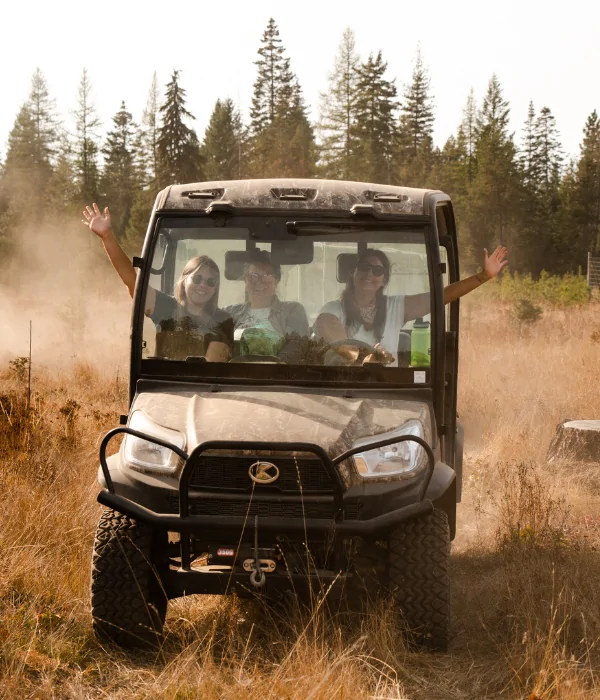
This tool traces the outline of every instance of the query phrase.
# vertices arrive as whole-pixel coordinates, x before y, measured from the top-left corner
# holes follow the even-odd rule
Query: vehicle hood
[[[351,447],[356,439],[380,434],[399,427],[412,418],[422,421],[426,439],[431,441],[431,425],[427,403],[394,399],[343,398],[314,393],[248,391],[198,392],[159,392],[151,391],[136,395],[131,411],[143,411],[154,423],[184,433],[188,455],[200,443],[210,440],[310,442],[323,447],[332,457]]]

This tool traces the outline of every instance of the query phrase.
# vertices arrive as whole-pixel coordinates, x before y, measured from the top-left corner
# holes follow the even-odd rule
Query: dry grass
[[[128,656],[114,648],[101,645],[92,637],[88,596],[91,546],[100,507],[95,503],[97,450],[100,438],[127,406],[124,380],[102,374],[92,365],[78,364],[67,374],[35,373],[31,412],[27,412],[24,385],[6,368],[0,382],[0,696],[10,698],[334,698],[357,697],[390,698],[596,698],[600,693],[598,678],[600,629],[599,482],[595,465],[545,465],[545,453],[556,424],[566,418],[600,417],[599,310],[595,305],[567,312],[549,311],[535,327],[525,334],[511,325],[509,307],[487,306],[485,319],[476,305],[463,309],[460,414],[468,432],[465,487],[453,557],[454,639],[449,655],[418,653],[407,649],[386,608],[376,608],[353,624],[331,612],[279,611],[231,599],[195,598],[171,603],[165,645],[160,653]]]

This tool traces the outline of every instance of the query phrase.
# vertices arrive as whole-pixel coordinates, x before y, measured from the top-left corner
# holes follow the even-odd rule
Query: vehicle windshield
[[[314,379],[318,381],[399,381],[399,369],[404,368],[403,381],[427,383],[431,361],[431,297],[425,229],[393,224],[361,227],[330,223],[302,222],[292,225],[288,217],[279,219],[232,218],[222,222],[205,217],[162,219],[156,236],[151,270],[144,294],[144,319],[141,355],[144,368],[152,374],[158,362],[187,363],[184,373],[207,377]]]

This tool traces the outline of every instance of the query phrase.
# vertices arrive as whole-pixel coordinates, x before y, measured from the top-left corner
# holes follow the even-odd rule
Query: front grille
[[[248,492],[252,490],[253,483],[249,476],[248,470],[257,460],[257,456],[201,455],[193,468],[189,484],[193,488],[209,490],[224,490],[242,492]],[[300,494],[299,477],[301,482],[303,492],[316,493],[333,493],[334,485],[323,463],[315,457],[268,456],[261,458],[276,465],[280,472],[278,480],[269,485],[256,485],[255,488],[275,490],[285,493]]]
[[[331,519],[333,515],[333,503],[295,503],[271,501],[252,501],[249,506],[247,501],[220,499],[198,499],[189,499],[189,515],[216,515],[250,517],[257,515],[263,517],[322,519]],[[178,497],[168,497],[170,512],[178,513]]]
[[[298,503],[284,503],[276,501],[253,501],[248,511],[248,501],[216,499],[189,498],[189,515],[223,515],[244,517],[257,515],[261,517],[301,518],[320,518],[331,519],[333,514],[333,505],[328,503]],[[359,519],[363,503],[357,501],[346,503],[344,510],[344,519],[349,520],[355,520]],[[179,501],[177,496],[168,496],[167,501],[169,513],[178,513]]]

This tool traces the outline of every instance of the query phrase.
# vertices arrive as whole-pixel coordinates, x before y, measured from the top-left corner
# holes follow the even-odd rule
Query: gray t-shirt
[[[397,366],[399,334],[405,322],[404,315],[404,295],[386,296],[386,319],[380,346],[393,355],[394,361],[390,366]],[[349,337],[366,343],[373,346],[378,342],[373,329],[368,329],[362,324],[356,324],[350,329]],[[339,319],[342,325],[346,326],[346,315],[341,300],[335,300],[324,305],[318,314],[330,314]]]

